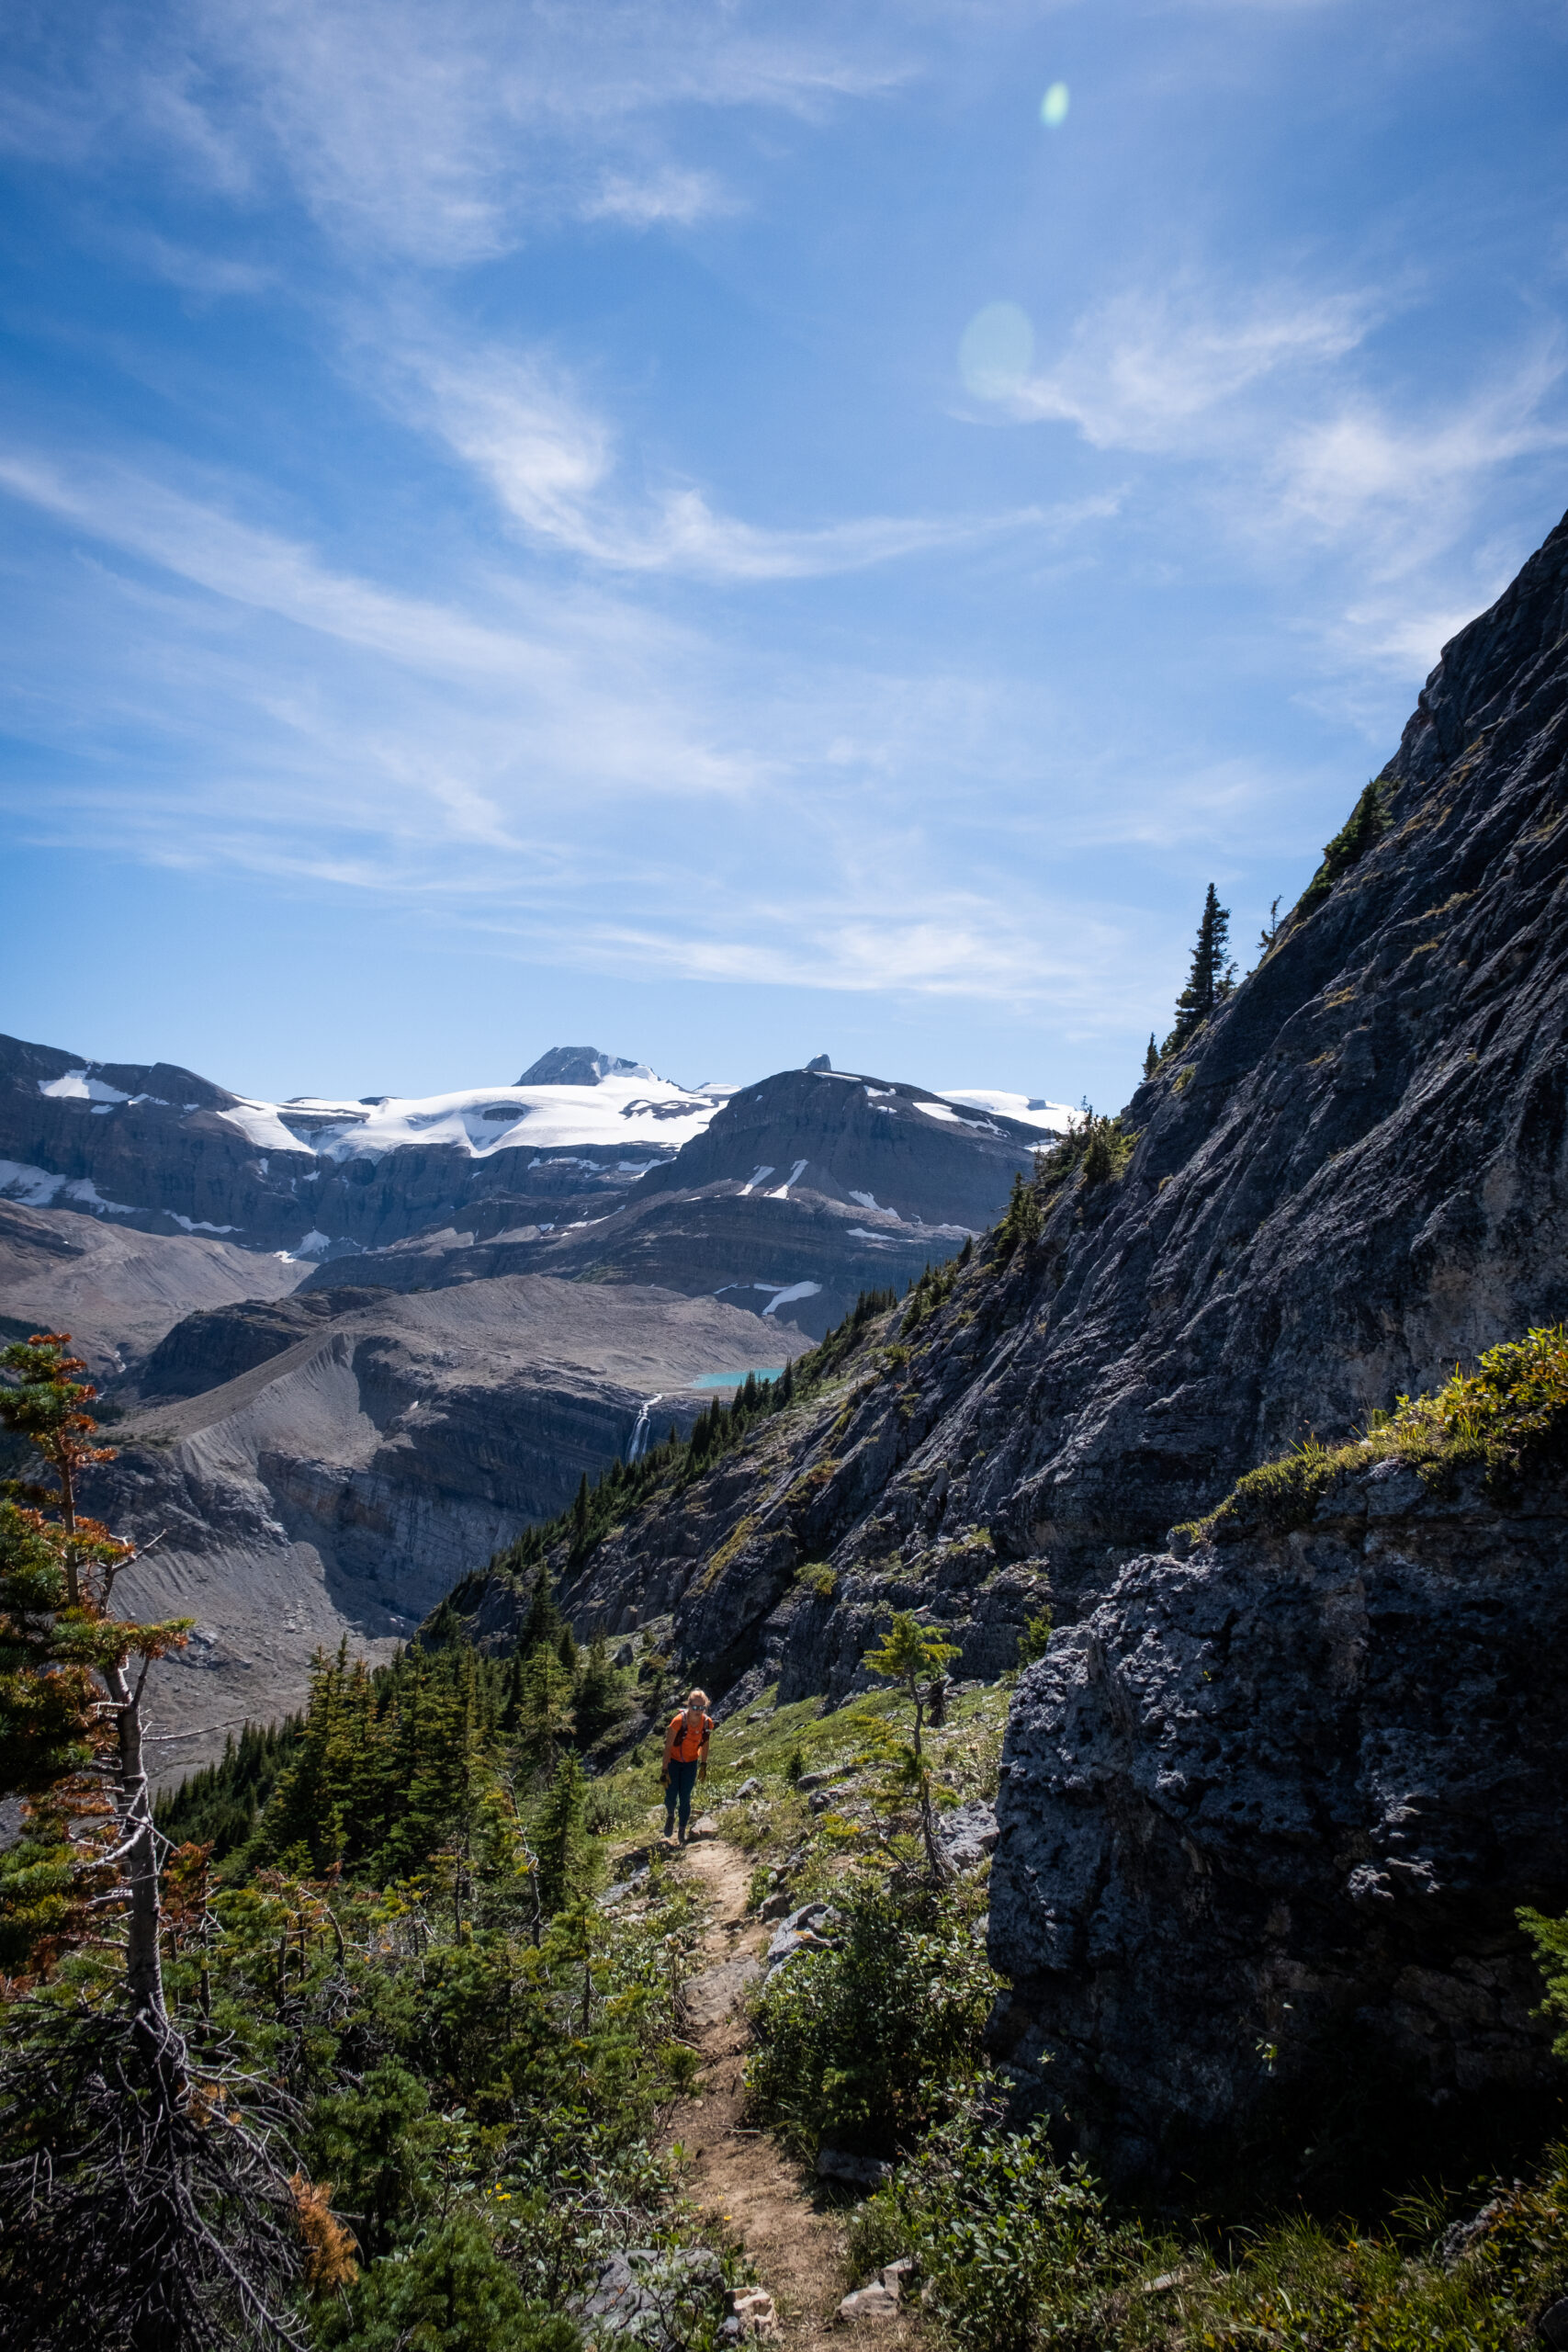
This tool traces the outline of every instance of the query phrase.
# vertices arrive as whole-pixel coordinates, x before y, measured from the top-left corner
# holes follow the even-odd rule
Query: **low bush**
[[[977,2077],[983,2026],[1001,1981],[988,1966],[971,1921],[954,1902],[896,1897],[875,1883],[852,1883],[838,1899],[839,1917],[829,1947],[802,1951],[777,1971],[753,2004],[760,2046],[747,2069],[750,2100],[764,2119],[780,2126],[796,2145],[811,2151],[823,2143],[886,2153],[952,2112]]]
[[[852,2259],[861,2274],[890,2259],[912,2254],[927,2288],[927,2305],[966,2352],[1019,2352],[1035,2342],[1089,2349],[1106,2342],[1104,2304],[1110,2291],[1145,2263],[1149,2248],[1134,2226],[1114,2225],[1085,2169],[1062,2168],[1052,2159],[1043,2122],[1014,2134],[989,2129],[972,2110],[929,2136],[910,2163],[861,2209],[852,2228]]]
[[[973,2109],[930,2137],[912,2161],[860,2209],[851,2227],[850,2258],[858,2278],[899,2256],[911,2256],[943,2336],[967,2352],[1221,2352],[1221,2347],[1266,2346],[1268,2352],[1525,2352],[1539,2312],[1568,2288],[1568,2150],[1551,2149],[1536,2180],[1470,2193],[1472,2220],[1456,2229],[1450,2207],[1435,2196],[1403,2208],[1392,2230],[1292,2215],[1215,2244],[1194,2233],[1182,2239],[1112,2215],[1086,2172],[1053,2162],[1043,2124],[1014,2134],[988,2128]]]

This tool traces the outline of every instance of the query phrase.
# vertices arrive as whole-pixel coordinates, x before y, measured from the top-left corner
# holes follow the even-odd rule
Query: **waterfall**
[[[660,1393],[647,1399],[641,1407],[634,1429],[626,1458],[628,1466],[635,1464],[647,1450],[649,1437],[649,1418],[653,1408],[663,1400]]]

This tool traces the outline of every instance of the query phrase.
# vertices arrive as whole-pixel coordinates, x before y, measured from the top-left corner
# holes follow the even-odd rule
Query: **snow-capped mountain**
[[[722,1084],[681,1087],[640,1064],[586,1046],[551,1048],[511,1087],[468,1088],[427,1097],[297,1098],[278,1102],[238,1094],[173,1065],[107,1065],[59,1049],[0,1037],[0,1197],[38,1208],[70,1209],[151,1233],[208,1234],[242,1248],[325,1261],[387,1248],[448,1227],[482,1242],[533,1227],[534,1237],[569,1232],[603,1216],[701,1137],[739,1090]],[[1017,1144],[1066,1128],[1072,1114],[1040,1099],[962,1090],[946,1096],[886,1086],[887,1104],[910,1097],[921,1125]],[[990,1196],[953,1198],[936,1220],[972,1224]],[[808,1142],[782,1136],[770,1127],[783,1170],[811,1157]],[[928,1220],[936,1202],[923,1199],[916,1213]],[[881,1084],[827,1071],[857,1086]]]

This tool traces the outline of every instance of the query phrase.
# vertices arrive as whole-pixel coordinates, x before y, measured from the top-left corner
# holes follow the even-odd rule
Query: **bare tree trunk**
[[[101,1668],[115,1711],[118,1739],[118,1790],[119,1841],[125,1849],[123,1867],[128,1889],[127,1991],[138,2027],[162,2047],[167,2040],[167,2022],[161,1968],[159,1857],[143,1753],[140,1678],[133,1689],[125,1664],[116,1662]]]

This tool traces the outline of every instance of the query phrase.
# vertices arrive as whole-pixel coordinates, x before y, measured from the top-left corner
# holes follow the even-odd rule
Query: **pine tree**
[[[1160,1058],[1154,1034],[1151,1030],[1144,1064],[1143,1074],[1145,1080],[1152,1079],[1157,1071]]]
[[[1208,886],[1187,985],[1177,1002],[1175,1024],[1163,1050],[1166,1057],[1181,1049],[1232,989],[1235,967],[1227,961],[1229,910],[1220,907],[1213,884]]]
[[[575,1724],[578,1744],[586,1752],[625,1718],[627,1702],[619,1680],[610,1662],[604,1635],[598,1634],[592,1642],[576,1692]]]
[[[585,1787],[581,1768],[574,1755],[562,1756],[535,1819],[533,1842],[537,1858],[541,1907],[548,1917],[562,1909],[581,1885],[586,1872],[587,1851],[583,1819]]]
[[[147,1665],[185,1642],[191,1619],[143,1625],[109,1617],[113,1583],[134,1550],[78,1510],[77,1487],[84,1471],[112,1457],[113,1450],[92,1443],[96,1421],[86,1409],[97,1391],[73,1376],[86,1367],[69,1352],[70,1334],[49,1331],[0,1350],[0,1362],[16,1378],[0,1395],[0,1425],[25,1438],[56,1484],[13,1487],[21,1499],[59,1514],[47,1521],[37,1510],[14,1515],[0,1624],[0,1671],[17,1676],[23,1724],[31,1717],[30,1779],[34,1791],[47,1791],[60,1764],[84,1743],[81,1701],[95,1676],[93,1715],[107,1714],[118,1751],[114,1792],[126,1916],[126,1996],[139,2038],[149,2051],[163,2048],[168,2038],[159,1942],[159,1851],[145,1766],[142,1693]],[[39,1688],[38,1678],[51,1679],[58,1666],[67,1670],[62,1700]],[[42,1570],[30,1539],[53,1554],[54,1568]],[[135,1677],[129,1669],[133,1657],[143,1662]]]
[[[532,1592],[527,1615],[519,1634],[518,1650],[525,1657],[539,1646],[558,1646],[563,1620],[555,1600],[547,1565],[541,1563]]]

